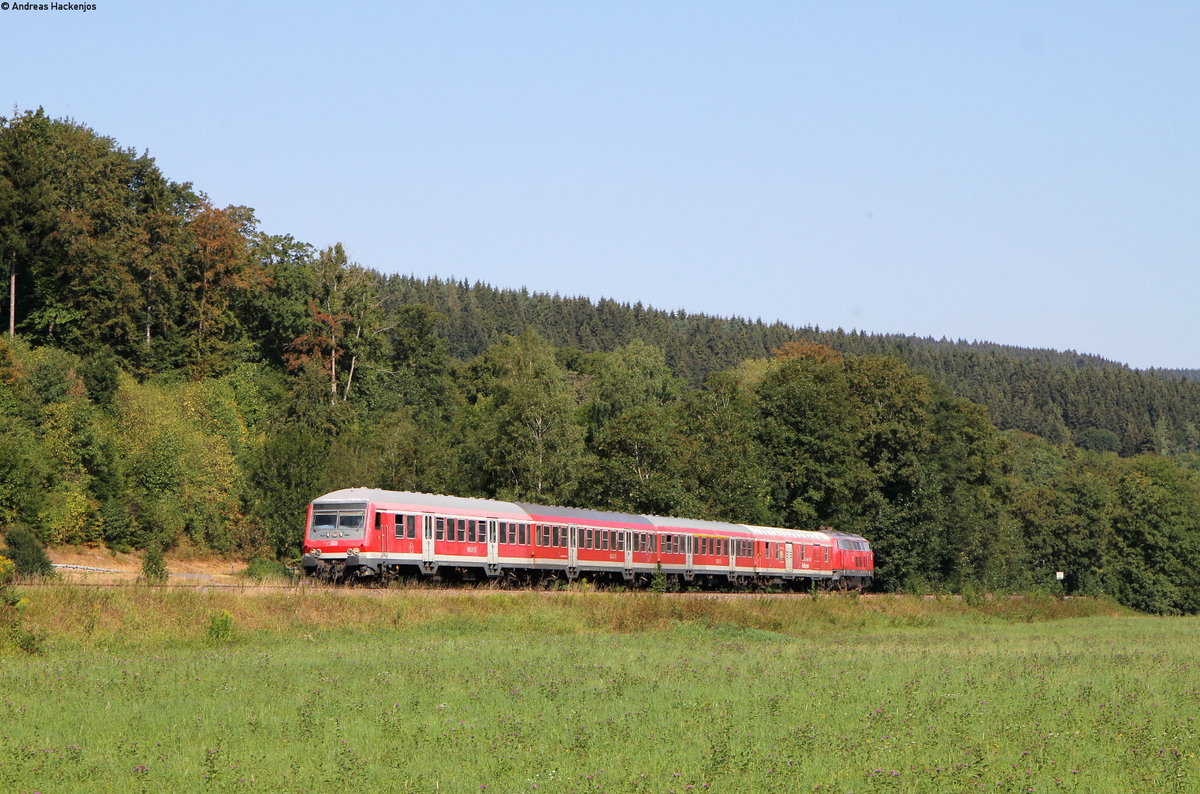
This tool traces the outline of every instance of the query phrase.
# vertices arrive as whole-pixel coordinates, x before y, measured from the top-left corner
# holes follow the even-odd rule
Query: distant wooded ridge
[[[532,328],[556,345],[592,352],[611,350],[637,339],[663,349],[668,365],[691,385],[700,385],[706,376],[734,367],[746,359],[766,357],[785,343],[801,341],[823,344],[845,354],[894,356],[959,395],[988,407],[991,418],[1002,429],[1020,429],[1058,443],[1071,438],[1128,455],[1146,451],[1169,453],[1200,451],[1200,384],[1197,370],[1136,370],[1096,355],[977,342],[794,327],[784,324],[661,310],[633,304],[491,287],[483,283],[394,275],[383,279],[390,302],[424,304],[439,312],[438,332],[447,339],[449,353],[462,359],[473,357],[505,337]]]

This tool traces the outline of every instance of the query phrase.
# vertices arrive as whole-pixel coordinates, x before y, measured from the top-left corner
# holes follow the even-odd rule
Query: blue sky
[[[645,2],[149,3],[97,0],[94,12],[0,10],[2,111],[41,106],[154,156],[169,178],[192,182],[219,203],[254,206],[265,232],[288,233],[319,246],[343,241],[354,260],[382,271],[451,277],[513,287],[783,322],[1077,350],[1144,367],[1200,367],[1200,275],[1200,3]]]

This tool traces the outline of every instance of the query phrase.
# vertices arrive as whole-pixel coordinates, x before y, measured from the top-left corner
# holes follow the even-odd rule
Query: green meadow
[[[318,590],[210,591],[195,589],[24,587],[21,627],[33,641],[0,645],[0,790],[8,792],[244,791],[557,792],[1151,792],[1200,790],[1197,755],[1200,750],[1200,620],[1136,616],[1106,602],[1031,596],[991,601],[904,597],[793,596],[728,599],[647,594]]]

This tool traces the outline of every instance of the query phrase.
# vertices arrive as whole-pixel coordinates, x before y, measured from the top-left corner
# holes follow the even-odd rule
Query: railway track
[[[221,583],[200,581],[153,584],[138,582],[106,582],[32,580],[16,583],[21,588],[64,588],[174,590],[202,593],[209,591],[240,591],[249,595],[279,592],[302,593],[338,593],[367,595],[373,597],[408,595],[444,596],[451,595],[479,596],[525,593],[548,597],[589,594],[606,595],[644,595],[651,594],[670,599],[711,599],[726,600],[774,598],[797,599],[811,597],[810,594],[795,592],[785,593],[765,591],[691,591],[660,593],[648,589],[630,590],[590,586],[553,589],[535,587],[505,588],[487,585],[437,586],[403,585],[384,587],[339,585],[303,580],[295,584]],[[878,598],[891,596],[883,593],[843,593],[832,591],[821,591],[820,598]]]

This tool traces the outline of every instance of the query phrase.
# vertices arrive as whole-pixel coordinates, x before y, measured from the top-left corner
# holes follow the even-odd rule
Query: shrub
[[[44,638],[40,633],[26,629],[24,625],[23,608],[26,602],[10,584],[16,576],[16,564],[4,556],[0,556],[0,645],[9,644],[28,654],[35,654],[39,652]]]
[[[658,594],[663,594],[667,592],[667,582],[666,577],[662,569],[661,563],[656,563],[655,570],[652,576],[651,583],[651,587],[652,591]]]
[[[223,610],[210,615],[207,636],[209,641],[216,644],[228,643],[234,639],[234,620],[232,614],[227,610]]]
[[[166,583],[169,577],[165,562],[161,542],[154,540],[148,544],[142,563],[141,579],[144,583],[157,585]]]
[[[281,562],[260,557],[256,557],[249,561],[243,575],[247,578],[260,583],[267,579],[293,579],[293,573]]]
[[[16,576],[25,577],[48,576],[54,575],[54,569],[42,546],[31,530],[18,524],[6,531],[5,537],[6,547],[3,554],[16,565]]]

